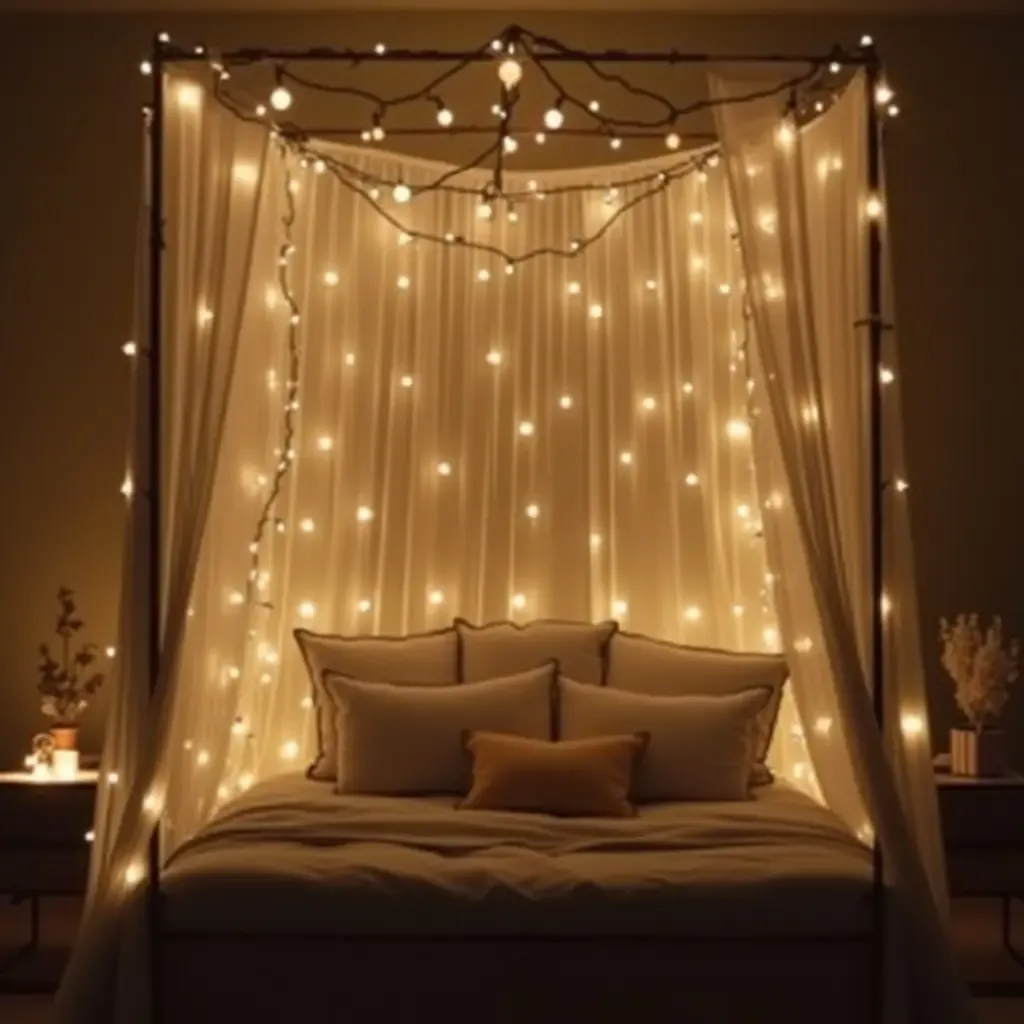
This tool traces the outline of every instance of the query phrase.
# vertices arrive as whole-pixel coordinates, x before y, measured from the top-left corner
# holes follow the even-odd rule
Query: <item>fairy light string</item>
[[[301,368],[301,310],[292,288],[292,261],[295,255],[294,228],[297,216],[295,197],[298,183],[292,172],[288,157],[289,146],[282,137],[275,139],[284,171],[284,212],[281,219],[282,237],[277,260],[277,284],[288,310],[287,347],[287,377],[279,447],[275,450],[276,463],[249,547],[250,561],[246,598],[271,609],[272,603],[260,600],[260,555],[269,527],[283,527],[283,521],[275,516],[275,509],[286,478],[295,458],[294,446],[299,406],[299,380]]]

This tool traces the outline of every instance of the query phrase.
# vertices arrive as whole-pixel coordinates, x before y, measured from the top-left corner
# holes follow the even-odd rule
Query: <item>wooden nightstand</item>
[[[14,903],[28,902],[30,916],[28,942],[0,962],[0,991],[36,991],[52,988],[52,981],[30,980],[39,974],[26,967],[26,962],[40,953],[40,902],[44,897],[80,895],[85,892],[91,848],[87,836],[92,826],[97,772],[82,771],[75,782],[37,781],[24,772],[0,773],[0,893],[9,895]]]
[[[998,898],[1002,906],[1002,940],[1004,949],[1014,962],[1024,969],[1024,953],[1013,941],[1013,910],[1015,902],[1024,902],[1024,776],[1012,774],[1004,778],[974,778],[938,773],[936,777],[951,896]],[[1024,981],[976,986],[976,995],[1024,996]]]

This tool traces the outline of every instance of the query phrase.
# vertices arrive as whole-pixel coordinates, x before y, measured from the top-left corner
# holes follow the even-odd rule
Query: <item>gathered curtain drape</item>
[[[450,180],[465,192],[419,191],[453,168],[375,150],[314,141],[305,160],[260,125],[240,120],[190,79],[168,79],[163,173],[166,222],[161,490],[161,636],[156,689],[149,699],[145,389],[139,391],[120,662],[105,753],[87,918],[57,1005],[59,1021],[139,1024],[150,992],[144,960],[146,843],[159,819],[165,858],[241,790],[276,772],[302,769],[314,755],[314,715],[292,628],[397,634],[446,626],[456,614],[472,619],[616,618],[627,628],[690,644],[788,652],[794,678],[769,757],[773,768],[824,801],[865,840],[870,821],[895,848],[896,884],[920,917],[921,936],[940,953],[941,935],[914,848],[938,849],[920,758],[897,731],[889,751],[912,815],[905,822],[870,715],[864,673],[866,523],[847,502],[865,502],[863,395],[841,388],[844,373],[864,374],[861,333],[863,233],[856,207],[865,147],[850,93],[795,144],[801,154],[814,137],[847,169],[831,190],[817,194],[783,163],[765,175],[773,191],[753,196],[736,160],[774,167],[780,155],[763,148],[769,113],[732,106],[719,125],[727,161],[711,150],[601,168],[504,176],[518,202],[481,203],[489,171],[466,171]],[[894,690],[924,701],[908,645]],[[578,255],[545,255],[509,265],[497,252],[564,251],[600,232]],[[414,196],[401,203],[373,180],[409,185]],[[774,232],[758,220],[763,199],[775,208]],[[446,243],[447,236],[481,243],[481,249]],[[819,430],[805,434],[805,405]],[[899,619],[913,614],[911,588]]]
[[[868,228],[871,218],[886,226],[884,192],[870,193],[868,185],[867,75],[858,75],[826,116],[801,129],[776,98],[715,107],[742,249],[751,323],[751,363],[755,399],[754,432],[759,483],[780,496],[766,522],[770,562],[779,572],[775,594],[793,676],[795,698],[822,789],[829,803],[845,798],[843,785],[856,784],[867,813],[862,834],[879,836],[890,894],[891,959],[910,962],[910,1012],[923,1020],[970,1020],[969,1001],[945,935],[946,884],[929,739],[898,399],[899,379],[887,281],[882,368],[873,365],[869,341]],[[872,702],[873,605],[870,416],[872,388],[882,388],[883,593],[880,600],[883,628],[884,736],[877,728]],[[735,94],[742,79],[725,71],[711,77],[711,96],[719,100]]]

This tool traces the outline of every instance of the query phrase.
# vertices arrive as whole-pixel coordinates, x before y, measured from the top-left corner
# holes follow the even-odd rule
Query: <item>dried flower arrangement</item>
[[[104,675],[91,667],[99,660],[99,649],[93,643],[84,643],[75,651],[71,650],[74,636],[84,627],[84,622],[79,618],[72,590],[62,587],[57,594],[59,609],[55,631],[60,640],[60,662],[54,657],[47,643],[41,644],[39,650],[41,661],[39,667],[40,680],[36,686],[42,696],[42,710],[44,714],[55,719],[55,726],[65,728],[74,727],[88,705],[88,699],[98,691],[104,682]]]
[[[941,663],[955,684],[956,701],[973,729],[980,731],[997,720],[1009,696],[1009,687],[1020,675],[1020,644],[1015,638],[1004,643],[1001,617],[993,617],[990,625],[983,629],[978,614],[960,614],[951,623],[944,618],[940,620],[940,639],[943,645]]]

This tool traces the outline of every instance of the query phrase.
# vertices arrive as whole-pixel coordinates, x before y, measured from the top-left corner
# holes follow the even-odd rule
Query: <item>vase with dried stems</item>
[[[93,643],[83,643],[75,650],[73,646],[74,638],[85,625],[78,613],[73,591],[61,587],[57,596],[59,610],[56,622],[55,631],[59,639],[59,650],[52,652],[48,643],[41,644],[39,650],[40,657],[38,690],[42,696],[42,712],[55,720],[50,730],[54,750],[77,750],[78,720],[87,708],[89,699],[101,688],[105,676],[95,668],[100,656],[98,648]]]
[[[1002,619],[996,615],[987,626],[983,626],[979,614],[959,614],[951,621],[940,619],[941,663],[954,683],[956,702],[967,720],[970,728],[952,728],[950,740],[950,769],[954,774],[985,777],[1003,776],[1008,771],[1005,734],[998,727],[998,721],[1020,671],[1020,645],[1016,639],[1004,640]]]

